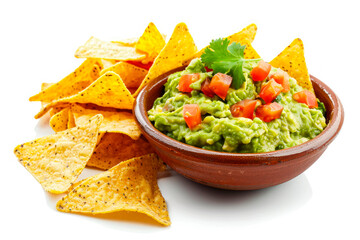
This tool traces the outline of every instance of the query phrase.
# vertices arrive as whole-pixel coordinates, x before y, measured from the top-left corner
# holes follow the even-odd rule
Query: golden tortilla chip
[[[310,78],[307,68],[305,60],[303,43],[301,39],[297,38],[286,48],[276,57],[269,63],[274,67],[280,68],[288,73],[292,77],[296,79],[298,84],[304,88],[314,92]]]
[[[29,98],[30,101],[34,101],[51,102],[51,101],[70,96],[79,92],[86,88],[88,86],[100,76],[100,72],[103,66],[100,60],[94,59],[87,59],[73,72],[63,79],[57,83],[51,85],[46,88],[39,93]]]
[[[191,35],[185,23],[179,23],[175,28],[169,40],[165,46],[161,51],[154,61],[148,73],[138,89],[133,95],[136,97],[142,88],[150,81],[175,68],[187,65],[193,58],[196,52],[197,52],[197,48]]]
[[[105,133],[98,145],[96,147],[92,156],[86,165],[90,167],[95,167],[100,169],[107,170],[121,162],[133,158],[152,153],[155,153],[151,146],[143,136],[137,140],[135,140],[124,134],[116,133]]]
[[[88,178],[84,180],[76,187],[57,203],[57,210],[65,212],[73,212],[97,214],[101,214],[122,211],[132,211],[142,213],[148,215],[161,224],[168,226],[171,224],[165,200],[161,193],[157,183],[157,174],[160,168],[164,166],[163,162],[154,154],[151,154],[124,161],[107,171]]]
[[[120,40],[112,41],[110,42],[113,43],[123,46],[134,47],[135,47],[136,44],[139,38],[135,37],[131,38],[128,38]]]
[[[53,115],[50,119],[49,123],[52,129],[56,132],[58,132],[66,130],[68,128],[69,114],[69,108],[64,108],[59,112]]]
[[[250,42],[245,42],[242,44],[246,45],[246,47],[244,51],[244,58],[247,59],[256,59],[261,58],[260,56],[252,46]]]
[[[97,142],[99,128],[103,118],[101,115],[97,115],[89,122],[85,125],[59,132],[56,134],[37,139],[33,141],[22,144],[16,147],[14,151],[16,156],[23,165],[36,179],[46,191],[53,193],[63,193],[74,183],[85,167],[93,152]]]
[[[153,62],[154,60],[165,45],[165,40],[162,34],[159,32],[154,23],[151,22],[147,27],[144,32],[143,34],[138,40],[135,47],[137,51],[143,52],[147,54],[147,55],[146,59],[142,60],[143,63]]]
[[[110,60],[118,60],[123,61],[132,60],[139,61],[145,58],[147,55],[136,52],[135,47],[121,46],[115,43],[107,42],[98,39],[92,36],[84,45],[79,47],[75,53],[75,57],[80,58],[98,58]]]
[[[142,81],[148,72],[147,70],[126,62],[119,62],[114,65],[106,69],[102,70],[101,75],[109,71],[112,71],[116,73],[120,76],[127,88],[135,88],[139,87]]]
[[[121,109],[132,109],[134,98],[126,87],[119,75],[113,72],[109,71],[101,76],[84,90],[72,96],[54,101],[48,104],[43,108],[40,111],[35,117],[37,119],[44,115],[48,110],[55,107],[64,106],[68,105],[70,103],[91,103],[99,106],[116,108]]]
[[[72,128],[77,126],[75,122],[74,113],[73,115],[72,107],[69,107],[68,115],[68,119],[67,128]],[[84,122],[83,125],[85,124]],[[79,126],[81,125],[80,123]]]
[[[102,133],[110,132],[108,133],[121,133],[126,135],[135,140],[139,139],[141,135],[141,131],[137,125],[133,115],[129,112],[123,111],[119,112],[111,111],[104,111],[87,109],[82,107],[78,105],[74,105],[71,109],[74,117],[76,126],[82,125],[90,120],[94,115],[99,114],[103,115],[104,118],[99,131]]]

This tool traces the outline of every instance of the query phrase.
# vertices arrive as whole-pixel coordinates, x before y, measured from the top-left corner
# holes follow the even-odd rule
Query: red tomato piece
[[[265,62],[266,61],[261,60],[256,67],[253,68],[250,73],[251,76],[253,81],[262,81],[266,79],[271,69],[271,65],[270,64]]]
[[[209,67],[205,66],[206,72],[210,72],[214,70],[213,69],[207,68]]]
[[[201,112],[200,108],[198,104],[185,104],[183,107],[183,116],[186,123],[189,128],[192,129],[201,123],[202,119],[201,118]]]
[[[280,94],[283,89],[282,85],[278,84],[274,79],[271,79],[271,80],[262,86],[259,94],[260,98],[262,98],[266,103],[270,103],[271,102]]]
[[[202,83],[201,87],[201,91],[205,94],[203,95],[210,97],[214,97],[215,94],[214,93],[210,88],[209,85],[210,87],[210,80],[208,78]]]
[[[232,81],[232,77],[228,75],[222,73],[218,73],[214,75],[210,83],[209,88],[218,96],[224,100],[225,100],[227,93]]]
[[[305,104],[310,108],[317,108],[318,106],[317,100],[315,94],[308,90],[303,90],[303,91],[293,94],[293,99],[300,103],[304,103]]]
[[[196,74],[188,74],[182,75],[179,81],[178,90],[182,92],[190,92],[194,89],[190,88],[190,86],[192,83],[200,79],[200,74],[198,73],[194,73]]]
[[[259,106],[256,110],[256,117],[260,118],[261,120],[265,122],[269,122],[276,119],[280,118],[283,110],[283,106],[275,102],[271,103],[268,103],[264,105]]]
[[[252,119],[254,118],[254,111],[256,106],[258,102],[258,100],[246,99],[239,102],[238,102],[230,107],[230,111],[231,111],[233,117],[242,117]]]
[[[150,62],[146,64],[140,63],[142,62],[134,61],[126,61],[129,63],[138,67],[143,68],[147,70],[149,70],[153,63],[154,62]]]
[[[281,84],[283,88],[283,92],[287,92],[291,90],[290,89],[289,77],[288,73],[280,69],[278,69],[277,72],[276,72],[270,76],[270,78],[275,80],[277,83]]]

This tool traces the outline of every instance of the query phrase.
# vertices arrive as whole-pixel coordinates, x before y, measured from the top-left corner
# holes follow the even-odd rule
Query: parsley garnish
[[[203,63],[214,71],[214,74],[218,73],[218,72],[231,75],[233,79],[231,86],[236,89],[239,89],[245,81],[243,70],[243,63],[252,61],[256,61],[259,59],[245,59],[244,56],[245,45],[243,46],[239,43],[233,42],[229,46],[230,40],[226,38],[224,39],[218,38],[220,39],[212,40],[209,46],[201,56],[201,59]]]
[[[324,103],[320,102],[317,98],[318,108],[317,109],[321,111],[324,117],[326,117],[326,109]]]

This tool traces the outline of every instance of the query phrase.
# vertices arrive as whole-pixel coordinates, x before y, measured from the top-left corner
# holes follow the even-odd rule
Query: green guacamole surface
[[[280,118],[267,123],[256,117],[252,120],[248,118],[241,117],[237,118],[233,117],[230,111],[230,106],[244,99],[255,99],[260,91],[260,82],[254,83],[250,76],[250,71],[258,62],[251,63],[243,67],[246,82],[237,90],[230,88],[225,101],[216,96],[212,98],[206,96],[200,91],[202,82],[208,77],[212,78],[212,72],[206,72],[203,63],[198,59],[194,59],[184,71],[178,72],[170,75],[166,84],[163,96],[156,99],[154,103],[153,108],[148,111],[148,117],[157,129],[172,138],[190,145],[205,149],[225,152],[250,153],[268,152],[291,147],[305,142],[315,137],[322,132],[326,125],[326,121],[321,111],[317,109],[310,109],[307,105],[294,101],[292,95],[295,93],[304,90],[296,82],[296,80],[290,77],[290,91],[286,93],[282,92],[279,98],[278,103],[284,107]],[[201,107],[202,123],[191,130],[187,125],[183,117],[183,108],[184,104],[197,104]],[[194,90],[190,93],[182,93],[177,88],[181,75],[191,73],[200,73],[200,79],[190,85]],[[272,68],[270,72],[276,72],[277,68]]]

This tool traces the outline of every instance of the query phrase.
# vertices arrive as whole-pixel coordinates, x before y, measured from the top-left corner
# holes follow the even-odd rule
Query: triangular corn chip
[[[102,114],[104,118],[99,131],[103,133],[109,132],[110,133],[121,133],[126,135],[135,140],[139,139],[141,135],[141,131],[137,125],[133,115],[129,112],[123,111],[115,111],[93,110],[84,108],[78,105],[74,105],[71,109],[74,117],[76,126],[81,125],[89,121],[90,118],[97,114]]]
[[[101,71],[101,75],[109,71],[112,71],[116,73],[120,76],[127,88],[135,88],[139,87],[142,81],[148,72],[147,70],[126,62],[119,62],[114,65],[108,68]]]
[[[107,171],[88,178],[82,181],[76,187],[57,203],[57,210],[65,212],[73,212],[99,214],[121,211],[132,211],[142,213],[151,217],[163,225],[167,226],[171,224],[167,209],[166,203],[157,184],[157,174],[160,168],[164,166],[163,162],[154,154],[153,154],[127,160],[119,164]]]
[[[141,89],[150,81],[173,69],[186,65],[193,57],[197,50],[196,46],[192,37],[185,23],[179,23],[175,28],[169,40],[156,58],[148,73],[138,89],[133,95],[137,96]]]
[[[100,60],[94,59],[87,59],[73,72],[66,77],[60,81],[47,87],[39,93],[29,98],[30,101],[34,101],[51,102],[51,101],[70,96],[79,92],[84,89],[88,86],[100,76],[100,72],[103,66]]]
[[[250,42],[245,42],[242,44],[247,46],[246,47],[244,51],[244,58],[247,59],[256,59],[261,58],[260,56],[252,46]]]
[[[269,63],[274,67],[280,68],[287,72],[290,76],[296,79],[298,84],[304,88],[314,92],[308,71],[305,60],[303,43],[301,39],[297,38],[286,48],[276,57]]]
[[[33,141],[22,144],[16,147],[14,151],[16,156],[26,169],[33,175],[46,191],[53,193],[64,193],[75,181],[85,167],[93,152],[97,142],[98,136],[98,131],[103,117],[100,115],[96,115],[92,120],[85,125],[59,132],[55,135],[52,135],[37,139]]]
[[[136,60],[138,61],[144,59],[147,55],[140,53],[136,52],[135,47],[121,46],[115,43],[107,42],[98,39],[92,36],[84,45],[79,47],[75,53],[75,57],[80,58],[100,58],[110,60],[118,60],[123,61],[132,60]]]
[[[165,39],[164,39],[162,34],[159,32],[154,23],[151,22],[147,27],[144,32],[143,34],[138,40],[135,47],[137,51],[139,51],[143,52],[147,54],[147,57],[141,62],[145,63],[149,62],[153,62],[154,60],[165,45]]]
[[[67,129],[68,128],[69,114],[69,108],[64,108],[59,112],[53,115],[50,119],[49,124],[54,131],[57,132],[63,131]]]
[[[152,153],[155,153],[151,146],[144,137],[139,138],[138,140],[134,140],[128,136],[124,134],[116,133],[105,133],[99,143],[96,147],[92,156],[88,162],[86,166],[94,167],[105,170],[107,170],[121,162],[132,158]]]
[[[111,43],[114,43],[119,45],[122,46],[135,47],[136,44],[139,38],[135,37],[131,38],[129,38],[115,41],[111,41]]]
[[[44,115],[48,110],[52,108],[61,106],[65,106],[70,103],[91,103],[100,106],[107,107],[111,107],[121,109],[132,109],[134,99],[129,91],[126,87],[119,75],[113,72],[109,71],[104,74],[100,77],[94,82],[85,89],[75,95],[65,98],[60,99],[52,102],[45,106],[35,117],[37,119]]]

